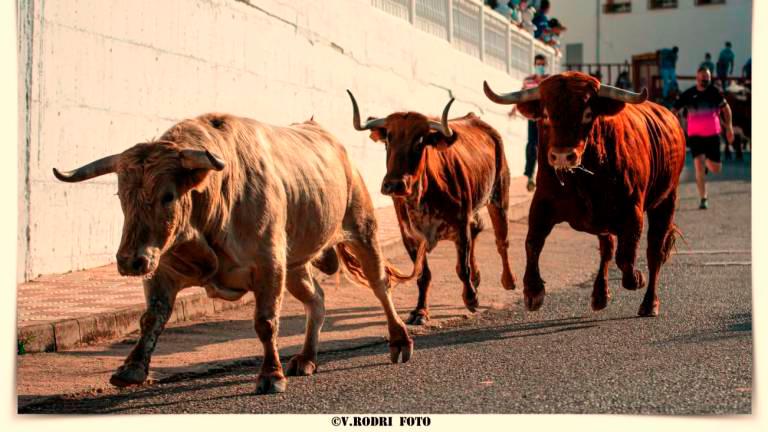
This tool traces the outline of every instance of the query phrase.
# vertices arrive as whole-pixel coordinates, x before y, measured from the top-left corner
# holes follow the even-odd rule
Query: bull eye
[[[173,200],[175,195],[171,192],[167,192],[162,195],[161,200],[161,204],[165,206],[169,205]]]

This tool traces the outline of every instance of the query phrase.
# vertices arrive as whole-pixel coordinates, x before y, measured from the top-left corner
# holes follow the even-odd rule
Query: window
[[[724,0],[695,0],[695,5],[698,6],[715,5],[720,4],[724,4],[727,2]]]
[[[566,44],[565,55],[565,60],[566,64],[572,64],[574,65],[583,63],[583,43],[570,43]]]
[[[627,13],[631,12],[631,0],[607,0],[603,6],[603,11],[605,14],[622,13]]]
[[[678,0],[649,0],[649,9],[664,9],[677,8],[678,4]]]

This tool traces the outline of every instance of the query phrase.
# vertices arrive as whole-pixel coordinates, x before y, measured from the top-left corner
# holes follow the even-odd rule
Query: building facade
[[[653,52],[662,48],[680,47],[677,68],[678,75],[693,75],[704,58],[705,52],[710,52],[715,63],[726,41],[731,41],[735,55],[734,75],[741,75],[741,68],[751,55],[752,47],[752,0],[567,0],[552,1],[550,15],[561,20],[569,29],[562,34],[563,63],[620,63],[631,60],[632,55]]]

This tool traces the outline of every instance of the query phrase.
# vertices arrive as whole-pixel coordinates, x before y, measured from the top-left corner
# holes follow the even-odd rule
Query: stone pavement
[[[137,330],[140,316],[144,309],[144,297],[140,279],[123,277],[118,274],[113,263],[102,267],[56,275],[46,275],[17,286],[17,332],[19,351],[28,352],[49,352],[69,349],[103,339],[119,337]],[[191,320],[241,306],[252,301],[252,296],[247,296],[236,302],[209,299],[202,288],[189,288],[179,294],[171,323]],[[379,239],[386,256],[404,254],[395,214],[391,206],[375,210],[379,225]],[[525,177],[518,177],[513,179],[510,189],[510,221],[526,217],[531,195],[525,189]]]

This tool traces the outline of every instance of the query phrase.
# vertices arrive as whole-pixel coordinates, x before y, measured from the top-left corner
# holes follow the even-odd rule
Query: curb
[[[139,330],[140,319],[145,309],[144,305],[137,305],[111,312],[97,314],[80,318],[63,320],[40,324],[35,324],[19,327],[17,333],[19,350],[18,354],[22,354],[46,352],[55,352],[76,347],[103,339],[120,337],[135,331]],[[175,323],[187,321],[240,307],[254,302],[252,296],[246,296],[236,301],[227,301],[209,298],[203,293],[186,296],[176,300],[173,312],[167,323]]]
[[[139,321],[146,307],[142,304],[106,313],[101,313],[74,319],[68,319],[17,327],[18,354],[53,352],[74,348],[104,339],[117,338],[139,330]],[[254,302],[253,297],[248,295],[234,302],[208,298],[203,292],[184,296],[176,300],[173,312],[168,322],[173,323],[183,322],[215,314],[219,312],[238,308]],[[510,206],[508,213],[508,221],[515,221],[526,217],[532,194],[528,194],[520,201]],[[383,255],[388,256],[405,252],[400,236],[398,235],[390,239],[379,242]],[[490,222],[487,212],[484,208],[480,213],[485,222]],[[318,279],[322,281],[331,276],[324,276]]]

